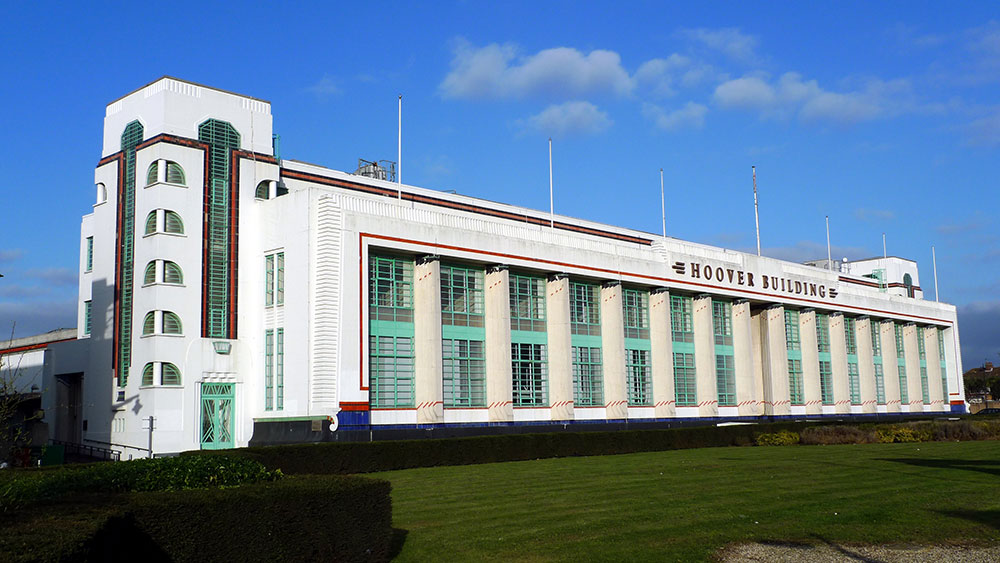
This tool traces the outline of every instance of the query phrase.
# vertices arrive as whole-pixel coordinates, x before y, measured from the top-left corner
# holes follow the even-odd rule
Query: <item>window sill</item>
[[[145,185],[143,189],[145,189],[161,185],[169,187],[188,188],[188,186],[184,184],[179,184],[167,182],[153,182],[155,183]]]
[[[182,338],[185,336],[182,334],[178,334],[156,333],[151,334],[144,334],[139,337],[142,338],[163,337]]]
[[[156,286],[181,287],[186,287],[185,284],[172,283],[164,282],[155,282],[151,283],[145,283],[140,287],[144,288]]]
[[[158,235],[163,235],[182,238],[187,238],[187,235],[182,233],[173,233],[157,231],[153,233],[145,233],[141,238],[147,238],[152,237]]]
[[[160,385],[142,385],[138,388],[141,390],[162,389],[182,389],[185,387],[182,385],[172,385],[162,384]]]

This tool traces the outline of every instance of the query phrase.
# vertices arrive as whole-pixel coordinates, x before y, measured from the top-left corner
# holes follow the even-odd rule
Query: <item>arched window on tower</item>
[[[906,273],[903,277],[903,284],[905,288],[908,297],[914,297],[914,291],[911,274]]]
[[[269,199],[270,195],[270,181],[264,180],[259,183],[256,188],[255,195],[255,199]]]
[[[95,187],[96,187],[96,204],[101,204],[107,202],[107,190],[105,184],[101,183],[97,183]]]
[[[160,181],[160,167],[164,166],[164,172],[163,181],[170,184],[181,185],[186,184],[183,168],[177,162],[159,159],[152,162],[147,170],[146,183],[147,186],[151,185]]]

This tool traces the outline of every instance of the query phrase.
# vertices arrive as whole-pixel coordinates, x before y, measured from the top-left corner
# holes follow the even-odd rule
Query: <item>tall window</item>
[[[942,381],[942,391],[944,399],[944,403],[946,406],[950,404],[950,396],[948,388],[946,352],[944,340],[944,329],[938,327],[937,331],[939,359]]]
[[[600,287],[595,284],[569,281],[573,384],[574,388],[574,406],[603,406],[603,374],[600,305]]]
[[[277,252],[265,255],[265,306],[283,305],[284,301],[284,252]]]
[[[697,406],[696,379],[696,373],[694,359],[693,317],[692,319],[693,301],[691,297],[680,295],[670,295],[671,309],[671,329],[673,344],[674,383],[677,406]]]
[[[715,348],[718,401],[719,406],[736,406],[736,392],[733,343],[731,303],[727,301],[712,300],[714,342]]]
[[[583,407],[592,406],[603,406],[603,374],[601,348],[597,347],[584,347],[572,346],[572,364],[574,391],[574,405]]]
[[[804,405],[803,371],[801,357],[800,316],[799,311],[786,309],[784,313],[786,343],[790,398],[790,404],[795,405]]]
[[[265,410],[273,410],[274,406],[273,400],[274,398],[274,329],[269,329],[265,331],[265,360],[264,364],[265,372]]]
[[[902,325],[894,322],[894,329],[897,360],[897,369],[899,377],[901,404],[908,405],[909,403],[907,380],[903,331]]]
[[[484,271],[480,268],[442,264],[440,268],[441,277],[443,386],[445,407],[486,407],[485,393]]]
[[[577,282],[570,282],[570,309],[572,334],[597,336],[601,335],[600,316],[600,289],[599,285]]]
[[[90,272],[93,268],[93,248],[94,236],[86,237],[86,251],[85,268],[85,272]]]
[[[627,398],[629,406],[645,406],[652,405],[652,386],[650,356],[651,350],[649,331],[649,313],[648,309],[649,295],[646,291],[628,288],[623,288],[622,293],[626,364],[627,390]]]
[[[850,400],[852,405],[861,405],[861,400],[860,379],[858,362],[856,332],[856,323],[855,319],[844,316],[843,318],[845,333],[845,339],[847,355],[847,362],[848,376]]]
[[[90,335],[92,328],[92,300],[88,300],[84,302],[84,335]]]
[[[483,340],[442,339],[443,361],[443,398],[445,407],[480,407],[485,406],[486,385],[485,378],[485,346]]]
[[[413,264],[412,259],[394,256],[371,254],[369,258],[369,361],[370,403],[373,408],[402,408],[414,406],[414,391]]]
[[[284,371],[283,367],[284,359],[284,332],[283,328],[276,328],[276,335],[275,381],[276,393],[275,401],[277,410],[283,410],[284,388]]]
[[[876,388],[876,400],[878,405],[882,405],[886,404],[884,379],[884,372],[882,360],[882,350],[880,328],[880,324],[873,319],[870,323],[870,327],[872,346],[873,364]]]
[[[831,353],[830,348],[829,321],[829,315],[817,313],[815,316],[821,392],[822,403],[825,405],[834,405]]]
[[[919,364],[921,383],[922,397],[922,401],[925,405],[930,404],[928,373],[925,338],[925,331],[924,327],[916,327],[919,359]]]
[[[513,403],[515,407],[535,407],[548,405],[547,386],[547,349],[545,286],[545,279],[525,274],[509,273],[509,282],[511,325],[511,350]]]

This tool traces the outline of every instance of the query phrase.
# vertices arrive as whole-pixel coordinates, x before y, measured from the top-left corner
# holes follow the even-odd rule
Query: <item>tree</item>
[[[29,461],[24,454],[31,443],[32,436],[29,429],[31,422],[40,418],[40,412],[25,412],[25,401],[26,397],[17,386],[17,381],[19,373],[18,365],[8,359],[7,363],[0,356],[0,460],[16,465],[24,465]]]

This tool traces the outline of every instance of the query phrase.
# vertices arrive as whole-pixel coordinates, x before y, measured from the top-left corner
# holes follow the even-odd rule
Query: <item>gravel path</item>
[[[1000,546],[988,547],[894,545],[885,546],[875,545],[864,546],[840,545],[831,543],[818,545],[765,543],[745,543],[728,546],[719,551],[717,555],[722,562],[776,562],[781,563],[804,562],[904,562],[908,563],[991,562],[1000,563]]]

